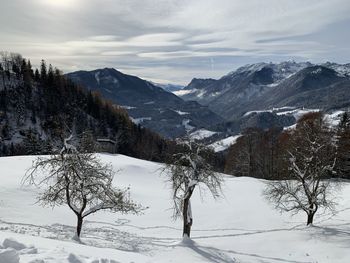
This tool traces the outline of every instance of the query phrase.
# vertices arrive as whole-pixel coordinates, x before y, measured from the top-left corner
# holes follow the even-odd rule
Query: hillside
[[[128,75],[111,68],[104,68],[91,71],[78,71],[65,75],[74,82],[91,91],[97,91],[105,98],[119,105],[128,111],[134,122],[150,129],[166,137],[171,138],[178,137],[185,134],[192,129],[205,127],[222,122],[224,120],[206,107],[192,101],[187,102],[160,87],[157,86],[152,83],[139,78],[135,76]]]
[[[0,155],[39,154],[49,153],[61,148],[63,139],[73,134],[78,146],[84,139],[89,140],[87,145],[90,151],[97,150],[99,145],[95,145],[98,138],[111,143],[112,152],[118,152],[137,157],[152,160],[164,160],[167,151],[170,147],[170,143],[156,134],[133,123],[125,110],[112,103],[105,100],[98,94],[81,88],[65,78],[59,70],[47,65],[43,60],[40,69],[33,70],[30,63],[17,54],[10,54],[4,53],[0,61]],[[105,147],[98,150],[106,151]]]
[[[300,262],[347,263],[349,259],[348,247],[350,207],[350,185],[345,183],[340,196],[336,215],[318,213],[315,219],[315,226],[305,227],[305,215],[301,214],[291,217],[287,214],[278,214],[262,197],[265,181],[244,177],[238,178],[226,177],[222,198],[215,202],[204,192],[204,203],[197,190],[193,199],[194,222],[192,238],[193,242],[183,242],[181,238],[181,221],[172,221],[170,208],[172,204],[169,188],[164,176],[159,173],[160,164],[136,159],[120,155],[103,155],[98,156],[105,162],[111,162],[115,170],[120,170],[114,181],[119,186],[130,186],[132,199],[149,207],[144,214],[139,216],[104,213],[96,214],[88,218],[82,234],[83,245],[70,240],[74,233],[75,217],[67,207],[43,208],[37,205],[35,197],[38,189],[21,185],[21,179],[34,158],[30,156],[6,157],[0,158],[1,175],[0,198],[0,244],[7,238],[12,238],[32,249],[19,250],[20,263],[38,262],[53,263],[67,262],[72,263],[133,262],[137,263],[148,262],[238,262],[242,263],[253,262]],[[0,263],[2,254],[5,259],[4,250],[0,248]],[[18,263],[8,258],[7,263]]]

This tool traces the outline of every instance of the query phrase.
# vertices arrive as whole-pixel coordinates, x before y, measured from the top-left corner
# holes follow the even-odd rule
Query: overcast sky
[[[217,78],[247,63],[290,60],[318,62],[331,61],[342,63],[350,63],[350,0],[344,0],[0,0],[0,50],[18,52],[30,59],[35,64],[43,58],[66,72],[84,69],[94,69],[104,67],[113,67],[126,73],[133,74],[152,81],[186,84],[194,77],[208,77]]]

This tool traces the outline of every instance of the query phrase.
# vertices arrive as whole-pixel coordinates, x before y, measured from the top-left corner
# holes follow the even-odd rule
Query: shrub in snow
[[[26,247],[25,245],[15,240],[10,238],[6,238],[3,242],[3,247],[6,248],[11,248],[19,251],[20,250],[25,249]]]
[[[164,171],[169,175],[172,186],[174,206],[174,218],[182,217],[183,221],[183,237],[190,237],[191,228],[193,223],[193,220],[191,208],[191,198],[196,186],[204,185],[209,189],[213,196],[215,198],[219,196],[221,191],[222,178],[220,174],[214,172],[208,158],[210,151],[205,145],[192,141],[189,137],[178,141],[180,152],[174,155],[171,163],[166,165]]]
[[[9,248],[7,249],[0,249],[0,263],[19,263],[19,256],[16,250]]]
[[[115,188],[112,184],[113,178],[115,173],[110,165],[103,164],[94,154],[88,153],[79,153],[74,146],[68,143],[72,136],[64,140],[64,146],[59,154],[48,157],[40,157],[34,161],[32,166],[27,172],[24,181],[36,185],[45,186],[44,190],[38,197],[38,201],[43,205],[49,205],[53,206],[60,205],[67,205],[74,213],[77,217],[77,226],[75,239],[79,241],[84,218],[101,210],[109,210],[113,212],[130,213],[139,213],[143,208],[139,205],[134,203],[129,196],[129,189],[121,189]],[[43,173],[44,177],[38,176]]]

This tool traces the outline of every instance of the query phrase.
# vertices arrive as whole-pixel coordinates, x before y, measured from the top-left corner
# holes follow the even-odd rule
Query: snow
[[[319,109],[312,109],[300,108],[292,107],[286,106],[288,107],[274,108],[265,110],[261,110],[249,111],[244,114],[245,117],[255,113],[263,113],[267,112],[270,113],[274,113],[278,115],[291,115],[297,120],[301,118],[304,115],[308,113],[314,112],[318,112],[321,110]]]
[[[322,72],[322,68],[318,68],[314,70],[310,73],[313,74],[318,74]]]
[[[293,115],[294,117],[297,121],[304,115],[308,113],[318,112],[321,110],[319,109],[304,109],[306,108],[301,109],[295,108],[297,109],[283,111],[275,113],[278,115]],[[341,117],[344,112],[344,111],[339,110],[333,112],[324,114],[325,117],[331,126],[336,126],[339,124]],[[294,125],[285,128],[287,129],[295,127],[295,125]]]
[[[35,157],[28,156],[4,157],[0,158],[1,171],[0,176],[0,263],[60,263],[64,262],[73,263],[131,262],[140,263],[221,262],[258,263],[298,262],[349,263],[349,253],[350,183],[345,183],[339,199],[338,213],[334,215],[324,213],[316,214],[314,226],[306,227],[306,216],[302,213],[292,217],[288,214],[280,214],[261,197],[265,182],[257,179],[241,177],[237,178],[225,176],[225,184],[223,188],[223,197],[216,202],[208,197],[204,191],[201,198],[199,191],[195,190],[192,202],[193,224],[191,238],[182,238],[182,222],[171,220],[171,209],[172,204],[170,187],[166,181],[165,175],[160,173],[161,164],[141,160],[121,155],[102,154],[98,156],[105,162],[112,164],[115,170],[120,170],[113,182],[119,186],[131,188],[131,198],[149,207],[142,216],[115,214],[107,212],[98,213],[87,218],[84,225],[81,239],[83,244],[72,241],[76,220],[75,216],[67,207],[40,207],[36,202],[35,196],[38,190],[32,186],[21,185],[21,180],[26,170],[31,164]],[[3,248],[5,239],[15,241],[23,249]]]
[[[339,125],[340,122],[343,114],[344,114],[344,111],[340,110],[333,112],[329,114],[325,114],[326,121],[332,126],[334,127]]]
[[[180,97],[188,94],[194,93],[198,90],[194,89],[181,89],[183,90],[174,91],[173,93],[176,95]]]
[[[15,250],[11,249],[0,249],[0,263],[19,263],[19,256],[17,252]]]
[[[152,120],[152,117],[146,117],[134,118],[130,117],[131,121],[137,125],[143,123],[144,121],[148,121]]]
[[[297,121],[304,115],[308,113],[317,112],[321,111],[318,109],[296,109],[296,110],[292,112],[292,114]]]
[[[191,120],[187,119],[184,119],[182,122],[182,124],[185,128],[186,131],[189,132],[195,128],[196,127],[192,126],[189,124]]]
[[[273,111],[271,110],[256,110],[254,111],[249,111],[247,112],[242,116],[246,117],[252,114],[258,113],[256,114],[260,113],[264,113],[267,112],[271,113]]]
[[[296,124],[293,124],[293,125],[285,127],[282,129],[285,130],[290,131],[296,129]]]
[[[247,72],[253,73],[259,71],[265,67],[268,68],[272,69],[273,73],[272,75],[273,81],[273,83],[266,85],[269,87],[277,86],[279,84],[284,80],[291,77],[292,76],[301,70],[307,67],[312,66],[312,64],[308,62],[300,62],[300,63],[293,61],[283,61],[285,62],[277,63],[266,63],[262,62],[262,63],[249,64],[239,68],[235,71],[230,72],[229,74],[224,77],[228,77]]]
[[[191,133],[189,136],[191,136],[189,137],[196,140],[200,140],[213,136],[215,134],[217,134],[217,132],[210,131],[205,129],[200,129],[196,131]]]
[[[96,72],[94,75],[95,79],[99,86],[100,84],[100,71]]]
[[[123,105],[121,106],[120,107],[127,110],[133,109],[136,109],[136,107],[124,105]]]
[[[203,88],[201,91],[200,89],[196,95],[197,98],[201,98],[205,97],[206,93],[206,92]]]
[[[344,112],[345,111],[339,110],[337,111],[325,114],[324,115],[325,120],[327,121],[330,126],[335,127],[338,125]],[[316,109],[302,110],[301,110],[298,109],[287,112],[282,113],[285,114],[293,114],[293,115],[296,119],[297,120],[301,118],[304,115],[311,112],[317,112],[320,110]],[[284,127],[284,130],[293,130],[296,128],[296,124],[293,124],[293,125],[286,127]]]
[[[11,248],[15,250],[21,250],[26,248],[27,247],[23,244],[13,239],[5,239],[3,242],[3,247],[6,248]]]
[[[174,112],[178,113],[180,115],[186,115],[191,114],[189,112],[185,112],[178,110],[174,110]]]
[[[322,65],[331,69],[335,70],[338,74],[338,75],[343,77],[348,76],[350,76],[350,64],[340,64],[328,62],[324,64],[322,64]]]
[[[229,76],[237,73],[241,73],[249,71],[252,72],[258,71],[260,70],[264,67],[268,65],[268,63],[263,62],[259,62],[261,63],[248,64],[244,66],[240,67],[236,70],[228,73],[226,76]]]
[[[238,138],[242,136],[240,135],[233,135],[235,136],[230,136],[226,138],[213,143],[208,146],[213,148],[215,152],[218,152],[223,151],[227,149],[232,145],[235,144]]]

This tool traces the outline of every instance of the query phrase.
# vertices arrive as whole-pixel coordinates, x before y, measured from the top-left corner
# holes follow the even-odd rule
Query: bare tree
[[[314,113],[304,116],[297,124],[296,130],[291,133],[286,152],[286,158],[288,158],[288,166],[286,180],[275,181],[268,183],[265,191],[265,195],[269,201],[275,204],[276,208],[282,211],[288,211],[296,213],[303,210],[307,215],[307,225],[312,224],[315,214],[319,208],[332,209],[335,204],[331,197],[332,193],[332,183],[330,178],[334,170],[336,161],[335,154],[335,145],[332,132],[325,121],[321,113]]]
[[[192,141],[188,138],[178,141],[180,152],[174,155],[170,164],[167,164],[164,170],[170,177],[169,181],[172,183],[172,196],[174,203],[174,213],[173,217],[176,218],[182,217],[183,221],[183,237],[190,237],[191,228],[193,223],[193,220],[191,204],[191,198],[196,187],[196,186],[201,187],[202,184],[209,189],[214,198],[219,197],[221,192],[222,176],[214,171],[207,157],[209,149],[202,144]]]
[[[34,161],[32,166],[27,172],[24,178],[24,182],[28,182],[32,184],[40,186],[45,185],[44,191],[38,197],[38,201],[43,205],[49,205],[53,206],[60,205],[67,205],[74,213],[77,217],[76,235],[75,238],[79,242],[84,218],[101,210],[109,210],[113,212],[130,213],[138,214],[143,208],[139,205],[134,203],[129,196],[129,189],[116,189],[112,184],[114,172],[111,166],[104,164],[92,153],[79,153],[74,146],[68,143],[72,139],[72,135],[69,138],[64,140],[64,146],[59,154],[48,157],[39,157]]]

